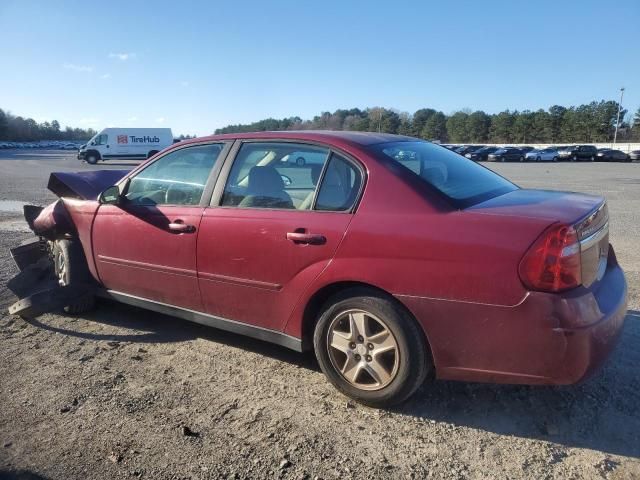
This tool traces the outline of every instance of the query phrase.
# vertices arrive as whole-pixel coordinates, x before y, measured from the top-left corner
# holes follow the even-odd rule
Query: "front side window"
[[[106,134],[102,134],[97,136],[94,142],[95,145],[103,145],[107,144],[108,137]]]
[[[319,179],[329,155],[329,150],[319,146],[280,142],[247,142],[242,145],[235,159],[228,177],[222,199],[222,206],[245,208],[267,208],[309,210],[312,206]]]
[[[199,205],[211,171],[223,148],[223,144],[210,144],[183,148],[169,153],[154,162],[131,178],[125,197],[133,204],[144,205]]]
[[[426,183],[437,190],[458,206],[462,208],[517,189],[518,187],[490,170],[476,163],[437,145],[427,142],[413,141],[376,144],[370,147],[384,163],[392,162],[389,166],[395,170],[395,166],[401,165],[405,172],[410,172],[410,178]],[[499,151],[495,153],[502,154],[507,150]]]

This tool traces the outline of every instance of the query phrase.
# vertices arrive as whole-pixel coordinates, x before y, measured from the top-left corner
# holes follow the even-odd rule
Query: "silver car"
[[[556,162],[558,158],[558,151],[556,148],[548,147],[543,149],[535,149],[529,152],[525,156],[525,161],[551,161]]]

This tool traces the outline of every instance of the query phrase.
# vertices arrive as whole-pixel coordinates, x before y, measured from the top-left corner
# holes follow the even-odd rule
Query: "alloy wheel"
[[[400,353],[397,341],[393,334],[383,320],[367,311],[354,309],[341,312],[335,316],[331,323],[327,332],[327,346],[329,357],[334,368],[345,380],[356,388],[369,391],[382,389],[391,383],[397,375],[400,361]]]

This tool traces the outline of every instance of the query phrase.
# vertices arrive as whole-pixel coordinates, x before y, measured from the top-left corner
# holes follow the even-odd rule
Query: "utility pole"
[[[617,136],[620,120],[620,115],[622,106],[623,96],[625,88],[623,87],[620,89],[621,93],[620,100],[618,110],[616,124],[614,135],[614,138],[613,142],[615,146],[617,140]]]

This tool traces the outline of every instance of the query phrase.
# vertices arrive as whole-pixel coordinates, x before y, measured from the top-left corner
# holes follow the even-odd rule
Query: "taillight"
[[[519,274],[522,281],[528,289],[552,292],[558,292],[574,288],[581,284],[581,269],[580,246],[575,229],[570,226],[556,224],[547,229],[532,245],[521,260],[519,267]]]

